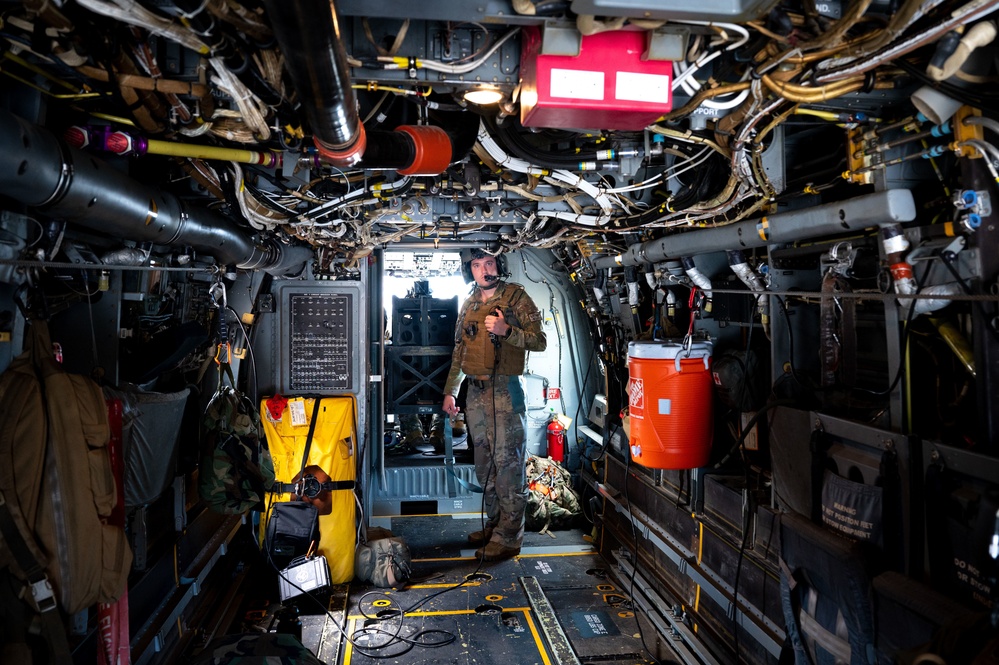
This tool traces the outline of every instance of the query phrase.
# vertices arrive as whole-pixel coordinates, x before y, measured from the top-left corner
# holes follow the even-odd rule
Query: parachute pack
[[[568,528],[581,513],[580,497],[572,487],[570,473],[559,464],[550,459],[529,455],[527,462],[527,478],[529,491],[525,513],[525,529],[547,534],[551,529]]]

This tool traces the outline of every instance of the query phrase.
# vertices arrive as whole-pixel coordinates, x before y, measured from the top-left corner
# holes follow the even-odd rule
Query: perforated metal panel
[[[362,348],[359,337],[361,322],[359,318],[360,285],[356,283],[286,287],[281,292],[281,311],[282,321],[279,345],[281,379],[279,389],[286,394],[332,394],[357,392],[360,382]]]

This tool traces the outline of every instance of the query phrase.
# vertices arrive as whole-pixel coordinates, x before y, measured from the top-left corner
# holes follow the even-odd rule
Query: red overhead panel
[[[582,36],[579,56],[541,55],[541,31],[536,28],[524,28],[522,42],[522,84],[520,96],[522,125],[529,127],[551,127],[581,129],[641,130],[672,109],[672,63],[668,61],[651,61],[641,59],[646,50],[647,32],[624,30]]]

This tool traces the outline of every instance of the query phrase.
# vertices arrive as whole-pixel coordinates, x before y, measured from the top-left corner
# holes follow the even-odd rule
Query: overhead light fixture
[[[496,104],[504,98],[505,94],[500,89],[492,87],[478,87],[464,92],[463,97],[466,102],[477,105],[487,105]]]

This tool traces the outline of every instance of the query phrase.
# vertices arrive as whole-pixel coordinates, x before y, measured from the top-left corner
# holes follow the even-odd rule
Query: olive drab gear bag
[[[545,533],[552,529],[569,527],[581,513],[580,495],[572,488],[570,473],[559,464],[550,459],[529,455],[526,468],[526,476],[529,490],[525,512],[525,529]]]
[[[88,377],[67,373],[54,357],[47,323],[37,320],[26,331],[25,349],[0,376],[0,584],[8,577],[23,590],[20,595],[40,613],[44,638],[54,650],[60,647],[58,608],[71,615],[97,603],[112,603],[123,593],[133,559],[124,529],[107,523],[116,502],[116,488],[107,447],[110,435],[105,399],[100,387]]]
[[[246,514],[260,503],[275,479],[273,462],[263,437],[259,417],[253,402],[233,387],[224,383],[224,375],[232,376],[227,363],[222,364],[218,389],[209,402],[202,420],[202,454],[199,466],[199,494],[210,509],[227,514]]]
[[[384,588],[399,587],[409,580],[411,573],[411,552],[404,539],[381,527],[370,527],[367,532],[367,543],[358,545],[355,557],[355,576],[358,580],[370,582],[376,586]]]

